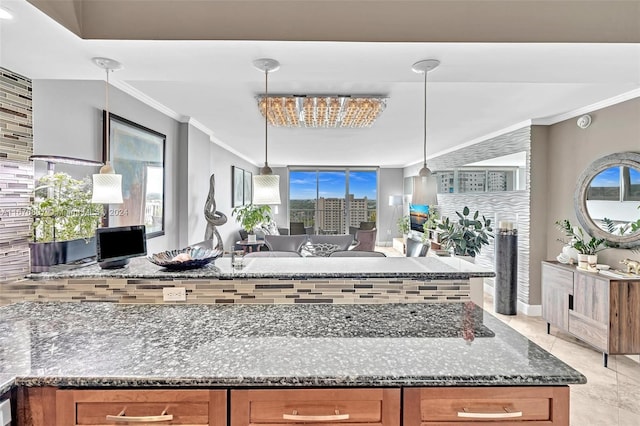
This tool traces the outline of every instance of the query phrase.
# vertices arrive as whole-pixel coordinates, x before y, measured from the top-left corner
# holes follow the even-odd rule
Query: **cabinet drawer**
[[[400,425],[400,389],[288,389],[286,390],[231,390],[231,425],[242,426],[263,424],[280,425],[303,423],[307,425],[331,424],[368,425]]]
[[[57,418],[59,426],[133,424],[134,419],[127,423],[127,418],[137,417],[137,424],[147,424],[209,426],[222,426],[226,424],[226,391],[192,390],[57,390],[56,395]]]
[[[405,389],[403,410],[404,426],[467,424],[477,422],[484,424],[497,424],[504,425],[524,423],[530,425],[569,425],[569,387],[563,387],[525,387],[455,388],[427,388]]]
[[[608,332],[607,325],[574,311],[569,311],[569,332],[580,339],[592,345],[597,349],[608,352]]]

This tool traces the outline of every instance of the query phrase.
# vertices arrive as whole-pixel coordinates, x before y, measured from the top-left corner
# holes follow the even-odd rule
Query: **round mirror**
[[[627,152],[609,155],[594,162],[584,171],[578,180],[575,197],[575,205],[577,217],[583,228],[592,236],[605,239],[613,245],[623,248],[640,246],[640,153]]]

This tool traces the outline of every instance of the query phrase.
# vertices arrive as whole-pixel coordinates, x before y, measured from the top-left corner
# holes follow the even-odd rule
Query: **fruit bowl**
[[[210,249],[199,247],[186,247],[186,248],[156,253],[147,257],[150,262],[162,267],[173,270],[183,270],[201,268],[212,262],[223,254],[221,251],[216,249]],[[180,255],[184,255],[179,257],[187,260],[175,259]]]

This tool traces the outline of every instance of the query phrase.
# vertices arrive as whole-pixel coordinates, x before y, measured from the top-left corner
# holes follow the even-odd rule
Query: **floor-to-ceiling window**
[[[290,168],[289,173],[289,216],[291,222],[303,222],[305,227],[311,227],[317,233],[334,234],[347,233],[349,226],[359,227],[361,222],[376,222],[377,176],[377,170],[369,168]]]

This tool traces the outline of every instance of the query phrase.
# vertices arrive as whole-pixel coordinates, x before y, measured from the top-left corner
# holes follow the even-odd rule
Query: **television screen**
[[[424,232],[423,225],[427,221],[429,212],[429,205],[422,205],[410,204],[409,208],[410,220],[410,226],[411,230],[420,232]]]
[[[146,234],[144,225],[100,228],[96,229],[97,261],[102,262],[122,260],[134,257],[146,255]]]

